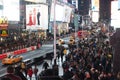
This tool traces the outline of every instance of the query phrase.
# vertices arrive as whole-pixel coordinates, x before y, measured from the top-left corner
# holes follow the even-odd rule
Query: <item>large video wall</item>
[[[120,6],[116,4],[118,4],[118,1],[112,1],[111,4],[111,26],[114,26],[115,30],[116,28],[120,28],[120,23],[119,25],[120,21],[120,11],[118,10],[118,6]]]
[[[3,6],[2,16],[4,16],[8,18],[8,21],[19,21],[20,19],[20,6],[19,8],[20,4],[19,0],[1,0],[3,3],[2,2]]]
[[[118,8],[120,11],[120,0],[118,0]]]
[[[52,3],[51,11],[50,20],[50,21],[54,21],[54,7],[55,7],[55,19],[56,21],[67,22],[68,22],[69,24],[71,15],[72,11],[72,8],[71,7],[66,5],[56,4],[56,6],[53,5],[55,4]]]

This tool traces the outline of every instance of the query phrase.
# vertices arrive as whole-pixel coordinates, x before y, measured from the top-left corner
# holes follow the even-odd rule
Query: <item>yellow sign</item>
[[[8,24],[8,19],[5,17],[1,17],[0,20],[0,25],[3,24]]]
[[[1,32],[1,36],[4,37],[8,36],[8,30],[6,29],[2,29]]]

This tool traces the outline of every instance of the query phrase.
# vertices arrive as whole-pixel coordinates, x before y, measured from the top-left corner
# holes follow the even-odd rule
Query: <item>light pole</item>
[[[56,62],[56,15],[55,13],[56,9],[55,11],[56,7],[56,0],[54,0],[54,65]]]

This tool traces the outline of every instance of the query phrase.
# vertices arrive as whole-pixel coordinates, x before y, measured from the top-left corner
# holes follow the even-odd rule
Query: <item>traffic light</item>
[[[82,22],[82,16],[80,14],[78,20],[79,24],[83,23]]]

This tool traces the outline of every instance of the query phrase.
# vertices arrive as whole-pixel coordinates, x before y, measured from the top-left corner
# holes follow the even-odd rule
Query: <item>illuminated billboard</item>
[[[99,0],[91,0],[92,4],[92,11],[99,11]]]
[[[25,0],[25,1],[38,3],[46,3],[46,0]]]
[[[118,4],[118,1],[112,1],[111,4],[111,26],[114,26],[115,30],[116,28],[120,28],[120,23],[119,25],[120,21],[120,11],[118,11],[118,5],[115,4]]]
[[[8,21],[19,21],[20,19],[20,5],[19,7],[20,3],[19,0],[3,0],[3,16],[6,16],[8,19]]]
[[[118,8],[120,11],[120,0],[118,0]]]
[[[55,17],[56,21],[63,21],[64,17],[64,6],[62,5],[56,4],[55,9]],[[51,11],[50,20],[51,21],[55,20],[54,19],[54,3],[52,3]]]
[[[71,12],[72,14],[72,8],[66,5],[64,7],[64,20],[63,18],[64,22],[70,22]]]
[[[34,30],[39,29],[48,29],[48,6],[43,4],[38,4],[34,5],[36,4],[32,4],[30,5],[26,5],[26,29],[36,29]]]
[[[94,22],[98,22],[99,20],[99,12],[95,11],[93,12],[92,13],[92,21]]]
[[[3,9],[3,2],[4,1],[0,0],[0,17],[4,15],[2,13]]]

